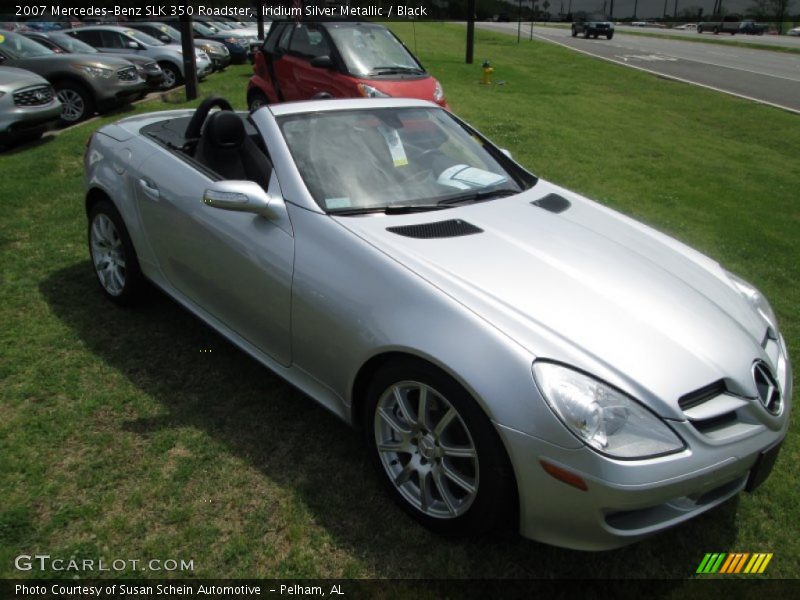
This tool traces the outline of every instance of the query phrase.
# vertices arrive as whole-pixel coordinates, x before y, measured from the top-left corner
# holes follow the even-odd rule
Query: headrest
[[[244,141],[246,134],[244,125],[241,118],[233,112],[227,111],[217,111],[208,116],[204,128],[203,137],[207,138],[213,146],[223,148],[235,148],[240,146]]]

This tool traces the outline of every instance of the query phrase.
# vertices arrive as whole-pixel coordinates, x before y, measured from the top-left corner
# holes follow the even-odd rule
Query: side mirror
[[[161,41],[167,44],[172,43],[172,39],[168,36],[166,34],[162,34],[157,38]]]
[[[131,49],[138,50],[142,49],[142,46],[137,42],[132,40],[127,42],[127,47]]]
[[[513,157],[511,152],[507,149],[503,148],[499,148],[500,152],[504,154],[508,158],[513,160]]]
[[[334,67],[333,61],[329,55],[323,55],[315,57],[310,61],[310,65],[317,68],[323,68],[330,69]]]
[[[211,207],[229,211],[246,212],[268,217],[272,214],[269,208],[271,198],[258,184],[252,181],[239,181],[229,180],[216,182],[209,188],[205,190],[203,197],[203,203]]]

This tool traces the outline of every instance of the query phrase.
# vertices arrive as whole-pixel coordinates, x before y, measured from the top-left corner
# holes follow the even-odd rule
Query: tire
[[[571,33],[572,37],[577,37],[578,32],[577,32],[576,28],[573,27]]]
[[[59,123],[63,126],[71,125],[82,121],[91,116],[95,113],[95,103],[92,95],[87,88],[79,83],[70,81],[58,82],[54,87],[58,98],[62,105],[62,113]]]
[[[388,491],[405,511],[431,530],[448,535],[474,535],[510,525],[511,517],[517,514],[515,487],[511,467],[499,436],[482,410],[466,390],[440,370],[423,361],[406,359],[383,366],[374,376],[367,392],[365,407],[365,431],[372,458]],[[418,416],[423,397],[425,406],[423,419]]]
[[[595,33],[592,35],[593,39],[598,39],[599,35],[600,34]]]
[[[164,79],[161,85],[162,89],[167,90],[177,86],[183,83],[183,77],[178,67],[171,62],[163,61],[158,63],[164,73]]]
[[[251,113],[268,104],[269,104],[269,100],[264,93],[258,90],[254,90],[249,96],[248,101],[248,107]]]
[[[697,28],[697,32],[698,34],[702,34],[703,32],[703,28],[702,26],[698,26]]]
[[[719,35],[719,29],[718,27],[714,27],[713,30],[713,34],[717,35],[718,33]]]
[[[93,205],[89,212],[88,231],[88,241],[90,257],[98,282],[106,297],[120,305],[127,306],[135,304],[140,300],[147,286],[146,280],[142,274],[134,248],[120,214],[110,201],[103,200]]]
[[[585,39],[589,39],[590,35],[588,30],[585,30],[583,36]]]
[[[611,40],[613,38],[614,34],[612,33],[608,33],[606,36],[607,40]]]

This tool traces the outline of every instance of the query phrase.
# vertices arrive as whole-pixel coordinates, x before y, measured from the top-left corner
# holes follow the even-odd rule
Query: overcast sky
[[[697,7],[703,8],[704,14],[711,14],[716,0],[713,0],[666,0],[668,14],[672,15],[676,1],[678,2],[678,15],[684,8]],[[664,0],[638,0],[636,15],[644,18],[662,16],[664,9]],[[606,7],[605,13],[609,12],[611,0],[572,0],[572,11],[603,12],[604,3]],[[614,16],[618,18],[628,17],[633,15],[636,0],[614,0]],[[723,0],[723,9],[728,12],[737,13],[742,13],[753,4],[753,0]],[[562,5],[562,0],[550,0],[550,13],[559,13]],[[796,9],[798,0],[790,1],[790,15]],[[567,12],[571,0],[563,0],[563,11]],[[540,7],[543,0],[538,0]]]

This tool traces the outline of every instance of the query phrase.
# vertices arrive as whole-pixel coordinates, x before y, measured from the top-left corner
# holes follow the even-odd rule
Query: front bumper
[[[230,54],[208,54],[212,62],[212,66],[214,71],[219,71],[227,67],[231,63],[231,59]]]
[[[784,395],[784,411],[779,417],[772,417],[755,398],[738,409],[736,419],[714,429],[700,430],[690,420],[668,422],[686,443],[686,449],[675,454],[645,460],[617,460],[603,456],[587,447],[567,449],[502,425],[497,425],[515,469],[520,500],[520,533],[525,537],[559,546],[583,550],[609,550],[637,541],[688,520],[724,502],[745,489],[756,462],[769,463],[787,432],[791,407],[792,377],[790,365],[786,359],[780,380]],[[539,461],[545,461],[580,477],[586,484],[586,491],[569,485],[547,473]]]
[[[41,106],[18,107],[14,105],[9,94],[4,100],[3,105],[7,99],[9,107],[3,106],[0,112],[0,141],[9,142],[25,136],[35,130],[45,129],[56,122],[61,115],[62,109],[61,103],[55,98],[48,104]]]

